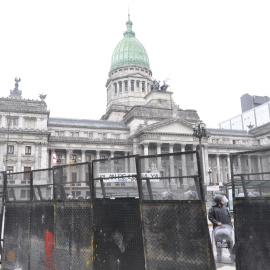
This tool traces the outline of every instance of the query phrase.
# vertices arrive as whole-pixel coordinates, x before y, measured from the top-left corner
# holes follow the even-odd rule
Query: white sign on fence
[[[137,181],[135,176],[134,178],[134,174],[136,173],[101,173],[100,172],[99,177],[104,179],[104,183],[113,182],[132,182]],[[160,174],[158,173],[142,173],[141,177],[144,178],[149,178],[151,182],[159,182],[159,179],[155,179],[160,177]],[[143,181],[145,181],[144,179]]]
[[[219,186],[207,186],[207,191],[219,191]]]

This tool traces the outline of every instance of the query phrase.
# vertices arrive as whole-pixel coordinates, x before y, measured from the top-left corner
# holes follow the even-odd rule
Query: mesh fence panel
[[[60,166],[54,167],[54,173],[55,195],[55,199],[58,200],[64,201],[72,199],[81,201],[90,199],[89,175],[89,167],[88,169],[89,163],[84,163],[82,164],[73,164],[64,166]]]
[[[30,170],[29,172],[9,173],[7,175],[7,186],[6,201],[12,202],[26,201],[30,201],[30,174],[31,176]]]
[[[28,269],[29,257],[29,219],[30,215],[29,210],[29,203],[22,202],[12,203],[8,201],[6,205],[5,222],[4,242],[3,259],[2,266],[4,270],[24,269]]]
[[[53,253],[54,249],[54,206],[53,202],[33,202],[31,209],[30,222],[31,226],[30,243],[30,269],[38,269],[43,270],[53,269],[54,263]]]
[[[56,203],[55,215],[55,246],[54,255],[55,267],[60,270],[73,269],[79,269],[84,270],[93,269],[92,259],[93,260],[92,246],[93,242],[93,229],[92,208],[90,202],[72,201],[74,202],[60,202]]]
[[[146,255],[147,259],[147,269],[160,270],[167,269],[174,270],[178,269],[195,270],[211,269],[211,259],[210,254],[212,248],[208,237],[209,233],[200,201],[184,201],[180,202],[174,201],[169,201],[159,202],[154,201],[150,202],[142,202],[142,210],[144,231]]]
[[[95,222],[94,263],[94,269],[115,270],[132,270],[145,269],[143,247],[142,232],[141,228],[139,204],[139,200],[132,198],[119,198],[114,200],[108,199],[96,199],[94,209]]]
[[[235,229],[236,251],[236,267],[238,270],[265,269],[269,269],[270,257],[270,236],[269,232],[270,222],[270,212],[269,208],[270,204],[270,149],[263,149],[255,151],[238,153],[231,155],[231,162],[234,191],[234,219]]]
[[[140,175],[139,186],[142,191],[142,200],[141,204],[146,262],[147,269],[159,270],[164,269],[215,269],[212,250],[205,209],[203,202],[200,200],[201,194],[197,164],[196,152],[191,152],[183,153],[165,154],[154,156],[150,156],[138,157],[137,166],[138,175]]]
[[[172,192],[173,197],[169,198],[173,200],[186,200],[190,198],[198,200],[200,197],[199,178],[197,165],[196,152],[186,152],[175,154],[164,154],[156,156],[147,156],[139,158],[139,173],[141,174],[143,199],[148,200],[146,199],[163,200],[166,191]],[[185,193],[188,191],[192,191],[192,193]]]
[[[53,200],[53,171],[52,169],[48,169],[46,170],[38,170],[32,171],[33,179],[33,201],[49,201]]]

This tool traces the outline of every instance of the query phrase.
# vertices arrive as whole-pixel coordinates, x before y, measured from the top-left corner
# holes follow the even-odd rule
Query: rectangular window
[[[128,92],[128,81],[125,81],[125,92]]]
[[[23,199],[30,199],[30,190],[21,190],[20,198]]]
[[[102,139],[106,139],[107,137],[107,133],[103,133],[102,137],[104,138]]]
[[[145,82],[142,82],[142,92],[145,92]]]
[[[11,174],[12,174],[14,169],[13,170],[13,166],[7,166],[7,179],[9,180],[13,180],[13,175],[8,175]]]
[[[114,83],[115,94],[117,94],[117,83]]]
[[[117,159],[114,160],[114,164],[115,162],[116,164],[120,162],[119,161],[117,157],[119,156],[113,156]]]
[[[73,132],[70,132],[70,137],[73,137],[74,136]]]
[[[134,91],[134,81],[132,79],[131,84],[131,91]]]
[[[140,82],[138,81],[136,81],[136,91],[139,92],[140,92]]]
[[[57,163],[60,164],[61,164],[62,156],[61,154],[57,154]]]
[[[72,155],[72,160],[75,164],[76,162],[76,158],[77,156],[76,155]]]
[[[122,93],[122,82],[119,82],[119,92]]]
[[[106,157],[105,156],[101,156],[101,159],[105,159]],[[101,163],[105,163],[105,161],[101,161]]]
[[[60,133],[63,138],[64,135],[64,131],[60,131],[62,132]]]
[[[24,176],[24,180],[30,180],[30,175],[31,167],[24,167],[24,173],[25,171]]]
[[[14,154],[14,146],[13,145],[9,145],[8,148],[8,154]]]
[[[18,118],[13,118],[13,126],[18,126]]]
[[[89,133],[89,138],[92,139],[93,139],[93,133]]]
[[[116,134],[116,139],[120,139],[120,134]]]
[[[89,162],[91,161],[91,155],[86,155],[86,161]]]
[[[59,136],[59,131],[55,131],[55,136]]]
[[[75,132],[75,137],[79,137],[79,132]]]
[[[31,155],[31,146],[26,146],[25,149],[25,154],[27,155]]]
[[[77,172],[72,172],[72,183],[78,182],[77,181]]]

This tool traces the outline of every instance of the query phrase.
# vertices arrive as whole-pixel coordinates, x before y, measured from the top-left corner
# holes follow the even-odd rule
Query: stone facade
[[[30,100],[22,98],[22,92],[18,95],[7,98],[0,98],[0,171],[20,172],[36,169],[44,169],[52,166],[51,157],[52,152],[56,152],[58,157],[58,164],[69,164],[71,159],[75,162],[83,162],[98,159],[140,154],[146,155],[189,151],[195,150],[199,143],[198,139],[194,137],[192,125],[201,119],[195,110],[182,110],[173,99],[173,93],[169,91],[163,91],[152,88],[152,73],[150,69],[133,63],[129,65],[125,62],[123,67],[119,66],[110,70],[106,85],[107,91],[107,110],[100,120],[94,120],[63,118],[51,118],[43,95],[40,100]],[[270,123],[248,131],[225,129],[207,129],[209,137],[202,139],[204,173],[205,182],[217,183],[221,185],[228,182],[231,178],[229,153],[252,150],[270,145]],[[174,171],[196,173],[195,159],[191,157],[187,168],[187,160],[181,159],[177,167],[169,169]],[[157,164],[146,164],[146,170],[151,172],[151,166],[161,172],[163,163]],[[264,165],[269,172],[270,161],[266,161]],[[16,80],[16,91],[20,91]],[[129,168],[129,171],[134,172],[136,168]],[[234,164],[236,169],[242,161],[238,161],[238,165]],[[262,170],[262,167],[258,167],[253,170]],[[123,170],[127,167],[126,163]]]

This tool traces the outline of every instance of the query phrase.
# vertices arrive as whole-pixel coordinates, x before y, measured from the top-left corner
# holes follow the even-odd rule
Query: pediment
[[[182,133],[189,134],[193,134],[193,130],[191,124],[183,120],[177,119],[173,120],[167,120],[159,122],[149,126],[144,130],[158,133],[173,133],[177,134],[179,133],[184,134]]]

